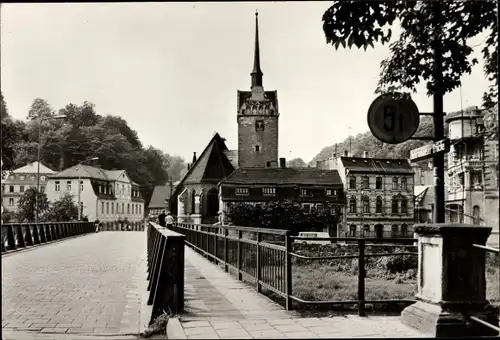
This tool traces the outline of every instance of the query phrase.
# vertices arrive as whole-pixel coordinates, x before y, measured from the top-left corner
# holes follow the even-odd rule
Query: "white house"
[[[139,185],[131,180],[128,176],[125,170],[106,170],[92,166],[79,164],[64,170],[50,177],[47,184],[46,193],[49,201],[53,202],[60,199],[63,195],[68,193],[72,195],[76,204],[80,200],[80,208],[82,212],[82,216],[87,216],[90,221],[97,219],[103,222],[113,222],[126,220],[132,222],[140,222],[144,217],[144,201],[141,196],[139,189]]]

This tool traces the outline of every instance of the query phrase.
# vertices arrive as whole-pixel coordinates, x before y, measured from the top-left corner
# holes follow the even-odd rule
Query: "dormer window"
[[[310,188],[303,188],[301,189],[300,190],[300,195],[303,196],[312,196],[312,193]]]
[[[25,180],[25,176],[23,175],[21,175],[20,178],[21,181],[24,181]]]
[[[249,188],[243,187],[238,187],[235,189],[235,193],[236,195],[245,196],[249,195]]]
[[[272,187],[266,187],[268,188],[263,188],[262,191],[263,195],[266,196],[275,196],[276,194],[276,188]]]
[[[326,189],[326,196],[336,196],[336,190],[332,189]]]

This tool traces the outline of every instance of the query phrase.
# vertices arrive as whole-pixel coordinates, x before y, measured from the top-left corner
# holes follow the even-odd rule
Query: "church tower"
[[[258,26],[258,13],[256,13],[256,19],[254,61],[253,70],[251,74],[251,91],[237,91],[237,98],[238,146],[238,167],[276,167],[278,164],[278,127],[279,117],[277,91],[264,91],[262,78],[263,76],[260,65],[259,33]]]

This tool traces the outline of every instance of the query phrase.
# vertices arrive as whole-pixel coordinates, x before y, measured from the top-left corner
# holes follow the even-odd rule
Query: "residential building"
[[[155,187],[153,192],[148,206],[148,210],[147,215],[151,217],[156,217],[160,214],[163,209],[165,212],[170,211],[170,205],[171,193],[173,192],[174,186],[173,182],[168,184],[156,186]]]
[[[389,159],[369,158],[365,151],[364,157],[350,157],[346,151],[343,157],[334,157],[326,162],[320,163],[319,166],[337,170],[342,180],[346,197],[346,206],[343,218],[341,236],[356,237],[360,236],[381,238],[399,237],[397,238],[413,237],[414,211],[414,173],[407,159]]]
[[[315,168],[286,168],[286,159],[280,158],[280,167],[274,168],[259,168],[255,167],[243,168],[238,168],[230,175],[219,183],[219,192],[222,209],[222,221],[225,225],[231,222],[228,217],[232,204],[241,202],[254,205],[261,205],[273,201],[291,200],[300,203],[304,213],[308,214],[315,210],[319,211],[328,209],[333,216],[344,207],[345,200],[342,182],[336,170],[323,170]],[[338,225],[324,226],[324,231],[329,232],[332,237],[338,237]]]
[[[460,223],[484,225],[493,227],[493,233],[498,239],[499,215],[499,185],[498,162],[499,152],[498,148],[497,117],[496,109],[488,111],[475,108],[453,113],[446,116],[446,121],[448,125],[448,134],[452,144],[448,156],[446,176],[447,187],[446,194],[446,221],[450,223]]]
[[[141,196],[138,184],[132,181],[127,174],[125,170],[106,170],[93,166],[78,164],[49,177],[46,192],[49,201],[53,202],[68,194],[72,195],[75,203],[80,202],[80,207],[82,216],[86,216],[91,221],[98,219],[103,222],[114,222],[123,221],[138,222],[144,219],[144,201]]]
[[[36,188],[37,184],[38,162],[33,162],[9,172],[7,178],[2,183],[2,205],[3,211],[17,212],[19,199],[23,196],[25,191],[30,188]],[[48,179],[48,176],[55,174],[55,171],[40,163],[39,171],[40,175],[39,183],[41,192],[45,191]]]

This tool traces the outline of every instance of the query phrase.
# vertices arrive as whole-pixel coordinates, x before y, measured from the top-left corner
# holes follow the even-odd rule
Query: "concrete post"
[[[495,315],[494,309],[486,299],[485,256],[484,250],[473,247],[473,244],[485,245],[487,239],[491,231],[490,227],[460,224],[419,224],[414,226],[418,239],[418,290],[416,303],[404,309],[401,316],[402,323],[413,327],[423,332],[429,333],[436,337],[455,337],[493,335],[491,329],[468,321],[465,315],[476,316],[489,323],[498,325],[498,319]]]

